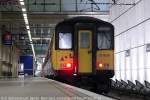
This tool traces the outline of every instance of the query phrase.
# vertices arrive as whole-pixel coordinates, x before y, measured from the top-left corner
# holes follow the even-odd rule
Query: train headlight
[[[100,63],[98,64],[99,68],[102,68],[104,66],[102,65],[104,64]]]
[[[71,63],[67,63],[66,66],[66,68],[71,68],[72,67]]]

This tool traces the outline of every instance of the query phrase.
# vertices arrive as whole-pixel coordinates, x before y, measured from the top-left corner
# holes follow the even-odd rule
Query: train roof
[[[64,24],[75,24],[79,22],[87,22],[88,19],[88,22],[93,23],[99,23],[109,25],[113,27],[114,26],[110,23],[105,21],[103,21],[97,18],[86,16],[78,16],[80,17],[75,17],[67,19],[66,19],[63,21],[57,24],[56,27],[60,26]]]

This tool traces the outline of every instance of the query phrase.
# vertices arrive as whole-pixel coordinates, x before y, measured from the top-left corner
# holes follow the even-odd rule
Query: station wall
[[[1,61],[1,65],[0,68],[1,66],[0,72],[0,76],[3,77],[8,76],[13,77],[17,77],[17,72],[19,61],[19,54],[20,56],[19,50],[15,47],[17,46],[11,45],[13,46],[6,46],[1,44],[1,53],[0,51],[1,55],[1,59],[2,57]]]
[[[135,3],[135,5],[113,5],[111,8],[110,12],[110,16],[109,20],[115,27],[115,74],[114,79],[123,80],[127,81],[128,80],[135,82],[135,80],[139,80],[142,83],[146,80],[150,82],[150,49],[150,27],[149,29],[150,23],[150,14],[149,10],[150,8],[149,3],[150,5],[150,0],[118,0],[117,3],[122,3],[131,4]]]
[[[2,77],[6,77],[8,76],[13,77],[17,77],[18,62],[20,53],[16,46],[14,45],[3,45],[2,42],[2,35],[3,31],[1,29],[2,29],[1,26],[2,28],[2,23],[0,23],[0,79]],[[0,15],[0,19],[1,21],[1,17]]]

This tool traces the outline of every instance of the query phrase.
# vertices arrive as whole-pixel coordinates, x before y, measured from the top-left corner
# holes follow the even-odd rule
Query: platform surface
[[[29,98],[33,98],[32,100],[81,100],[114,100],[114,99],[93,93],[86,90],[85,90],[59,82],[53,80],[42,78],[38,78],[34,77],[36,78],[28,78],[22,79],[24,78],[18,79],[14,79],[0,80],[0,99],[6,97],[29,97],[27,98],[30,100]],[[42,98],[48,98],[46,99],[40,99]],[[6,100],[7,99],[3,99],[4,100]]]

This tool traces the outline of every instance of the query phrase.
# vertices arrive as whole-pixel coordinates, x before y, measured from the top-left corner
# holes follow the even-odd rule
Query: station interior
[[[150,10],[150,0],[0,0],[0,100],[150,100]],[[67,82],[54,78],[53,65],[56,59],[54,61],[50,59],[53,59],[50,53],[51,53],[53,47],[51,44],[55,45],[54,38],[57,32],[56,29],[59,23],[69,19],[77,18],[78,17],[85,17],[98,19],[104,22],[111,24],[114,28],[114,33],[113,35],[114,39],[113,43],[114,47],[113,52],[113,67],[114,75],[110,79],[111,83],[110,85],[110,89],[108,93],[102,93],[94,90],[90,90],[89,87],[85,87],[88,81],[83,82],[85,85],[73,85]],[[105,72],[104,77],[106,74],[110,74]],[[70,76],[65,76],[66,79]],[[77,43],[72,42],[76,45]],[[94,62],[92,59],[92,63]]]

